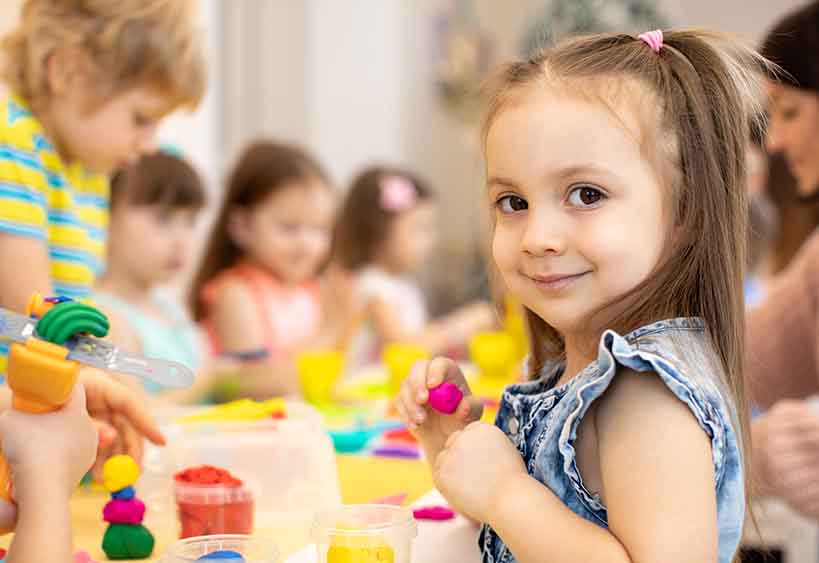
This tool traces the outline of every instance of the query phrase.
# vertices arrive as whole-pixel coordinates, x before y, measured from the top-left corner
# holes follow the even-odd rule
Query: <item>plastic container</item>
[[[324,351],[310,351],[299,354],[297,358],[297,370],[301,389],[305,400],[315,405],[325,405],[331,402],[333,388],[344,370],[344,357],[340,352],[332,350]]]
[[[348,505],[319,513],[313,527],[313,538],[317,547],[318,563],[376,562],[381,563],[410,563],[412,542],[417,535],[417,524],[409,508],[391,505],[362,504]]]
[[[204,537],[194,537],[178,541],[169,547],[160,563],[190,563],[200,561],[212,561],[216,563],[279,563],[280,555],[275,543],[271,540],[256,538],[245,535],[216,535]],[[208,555],[225,551],[240,554],[236,557],[221,557],[217,559],[200,559]]]
[[[402,383],[408,376],[413,365],[419,361],[429,359],[429,353],[425,348],[414,345],[392,343],[384,346],[382,353],[382,359],[387,368],[389,379],[388,389],[391,395],[397,395],[400,389]]]
[[[321,416],[316,409],[301,402],[287,401],[285,418],[254,421],[183,423],[178,420],[185,415],[200,412],[201,408],[170,409],[156,413],[168,442],[165,448],[148,447],[143,458],[143,475],[136,487],[140,497],[148,507],[146,525],[156,534],[158,543],[170,543],[179,538],[174,474],[192,466],[208,464],[226,469],[246,482],[255,494],[253,526],[255,535],[273,539],[285,558],[309,542],[311,526],[318,510],[341,506],[341,498],[335,455],[331,439],[323,429]]]
[[[206,485],[176,481],[174,485],[178,516],[180,527],[180,538],[228,534],[252,534],[254,529],[254,503],[256,496],[251,485],[247,483],[233,487],[222,485]]]

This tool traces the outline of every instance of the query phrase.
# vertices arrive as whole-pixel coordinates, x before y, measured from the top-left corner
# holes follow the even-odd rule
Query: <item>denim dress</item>
[[[621,367],[652,376],[659,376],[673,394],[687,405],[711,441],[718,514],[718,563],[730,563],[741,539],[745,510],[744,481],[741,455],[734,423],[736,416],[734,403],[718,375],[722,370],[701,320],[694,318],[679,318],[652,323],[623,336],[608,330],[602,335],[597,359],[566,384],[555,387],[564,367],[561,362],[546,366],[536,381],[510,386],[504,391],[496,422],[518,448],[526,464],[528,473],[547,487],[576,514],[604,528],[608,528],[607,511],[600,498],[585,487],[576,462],[575,441],[581,421],[593,402],[604,394]],[[516,560],[502,540],[490,526],[484,525],[478,538],[483,562],[506,563]]]

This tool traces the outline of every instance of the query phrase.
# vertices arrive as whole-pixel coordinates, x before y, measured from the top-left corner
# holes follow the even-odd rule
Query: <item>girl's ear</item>
[[[85,87],[90,83],[89,61],[87,54],[81,49],[77,47],[66,47],[57,49],[46,58],[46,75],[47,85],[50,93],[57,96],[63,96],[87,91]]]
[[[250,230],[250,218],[247,210],[240,207],[235,207],[228,212],[227,231],[228,235],[237,247],[244,249],[246,247],[251,235]]]

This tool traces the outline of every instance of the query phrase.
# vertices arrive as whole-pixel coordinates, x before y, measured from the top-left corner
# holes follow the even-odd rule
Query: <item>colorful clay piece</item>
[[[416,519],[423,520],[444,521],[453,519],[455,516],[455,512],[449,507],[441,505],[434,506],[422,507],[414,510],[413,515]]]
[[[196,561],[214,561],[218,560],[223,561],[227,560],[237,562],[235,563],[244,562],[243,556],[237,552],[229,550],[222,550],[218,551],[214,551],[201,557]]]
[[[121,500],[132,500],[135,496],[135,489],[130,486],[120,490],[112,493],[111,496],[112,499]]]
[[[405,428],[394,430],[389,431],[384,434],[384,438],[389,441],[410,443],[413,444],[417,444],[417,439]]]
[[[103,512],[103,517],[106,522],[113,524],[130,524],[134,525],[141,524],[143,520],[145,512],[145,506],[143,502],[135,497],[129,500],[123,500],[115,499],[108,502],[105,506]]]
[[[103,486],[111,493],[119,491],[135,484],[139,478],[140,472],[139,468],[135,461],[129,455],[117,455],[108,459],[103,466]]]
[[[455,385],[449,382],[445,382],[429,391],[428,403],[434,409],[445,414],[450,414],[454,413],[463,398],[463,392]]]
[[[388,457],[408,459],[416,459],[420,458],[420,453],[417,447],[397,446],[383,446],[372,451],[373,455],[380,457]]]
[[[154,546],[154,537],[143,525],[137,525],[111,524],[106,531],[102,544],[102,548],[108,558],[112,560],[137,559],[145,559],[152,554]]]
[[[145,513],[145,504],[136,497],[133,486],[139,478],[140,470],[134,459],[127,455],[117,455],[108,459],[103,467],[103,485],[111,494],[112,500],[107,503],[103,510],[103,518],[109,525],[103,538],[102,549],[110,560],[137,559],[145,559],[152,554],[154,547],[154,536],[142,524]]]
[[[79,551],[74,554],[74,563],[99,563],[91,558],[90,554],[85,551]]]
[[[186,469],[175,474],[174,479],[179,482],[184,483],[189,483],[201,485],[222,485],[228,487],[238,487],[243,485],[242,481],[234,476],[228,471],[214,466],[206,465],[202,465]]]
[[[392,548],[384,546],[371,548],[369,547],[350,547],[344,546],[332,545],[328,548],[326,563],[394,563],[394,553]]]

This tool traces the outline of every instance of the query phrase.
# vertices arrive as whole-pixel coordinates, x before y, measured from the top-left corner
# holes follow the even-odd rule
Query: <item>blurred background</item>
[[[218,198],[226,170],[249,140],[264,136],[290,141],[308,147],[327,168],[339,189],[343,189],[356,171],[369,164],[384,163],[406,167],[427,179],[439,195],[441,207],[440,245],[423,281],[432,313],[447,309],[485,293],[481,162],[477,141],[477,118],[472,93],[488,70],[498,62],[526,52],[539,43],[574,32],[611,29],[639,31],[663,25],[708,27],[734,33],[756,45],[772,22],[804,2],[797,0],[516,0],[509,2],[484,0],[201,0],[201,18],[207,41],[211,80],[207,97],[196,113],[172,115],[162,126],[158,141],[178,146],[206,178],[209,190]],[[18,17],[21,0],[4,0],[0,5],[0,32],[10,29]],[[203,239],[209,222],[200,223]]]

